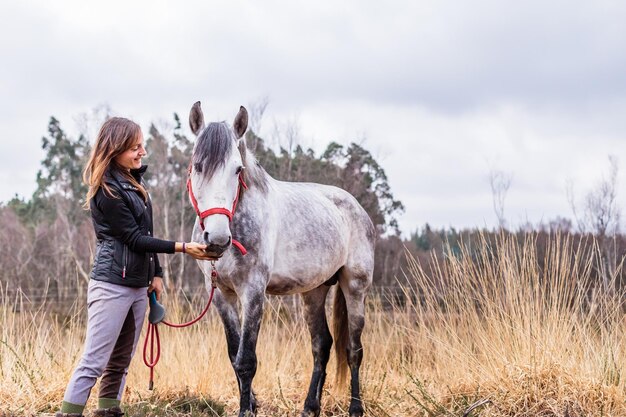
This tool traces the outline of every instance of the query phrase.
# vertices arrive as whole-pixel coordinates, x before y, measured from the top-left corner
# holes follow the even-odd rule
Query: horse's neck
[[[257,213],[263,210],[266,204],[265,200],[270,190],[270,183],[274,180],[258,163],[253,154],[248,149],[245,156],[245,162],[246,169],[244,179],[248,189],[244,189],[240,200],[238,209],[248,213]]]
[[[255,157],[250,150],[246,149],[244,155],[244,164],[246,168],[246,173],[245,175],[246,181],[251,190],[254,189],[262,193],[267,193],[269,190],[269,183],[272,179],[262,167],[258,163]]]

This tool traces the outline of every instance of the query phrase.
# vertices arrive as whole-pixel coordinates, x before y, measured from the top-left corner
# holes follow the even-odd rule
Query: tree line
[[[73,138],[65,132],[58,119],[50,117],[47,135],[41,139],[45,157],[36,176],[37,188],[29,199],[16,197],[0,206],[0,226],[3,230],[0,257],[3,266],[0,277],[4,290],[18,290],[26,294],[36,294],[45,288],[46,292],[63,300],[86,287],[95,248],[95,238],[89,212],[81,208],[88,188],[82,181],[82,170],[92,148],[84,133]],[[270,175],[280,180],[316,182],[338,186],[351,192],[368,212],[380,235],[398,233],[397,217],[404,209],[402,203],[394,198],[384,170],[368,150],[355,142],[346,147],[332,141],[321,155],[297,145],[289,151],[282,147],[276,153],[251,128],[246,135],[247,146],[252,149],[260,163]],[[144,178],[153,202],[156,236],[166,239],[183,241],[189,239],[196,215],[189,202],[186,189],[187,171],[193,148],[193,140],[183,132],[179,116],[174,114],[173,129],[159,129],[153,124],[149,127],[146,138],[147,157],[143,161],[151,167]],[[181,256],[161,255],[166,287],[179,291],[197,287],[204,282],[197,265]]]
[[[567,234],[590,250],[600,243],[605,263],[594,266],[598,279],[606,290],[613,290],[624,283],[624,272],[620,265],[626,253],[626,242],[621,234],[604,232],[598,241],[595,231],[576,230],[571,223],[562,219],[523,230],[509,231],[502,226],[495,230],[477,230],[433,229],[427,224],[415,230],[408,238],[400,238],[397,219],[405,207],[394,196],[384,169],[364,146],[355,142],[347,146],[332,141],[319,156],[311,148],[305,149],[291,137],[286,147],[280,146],[277,152],[256,134],[253,114],[251,127],[246,135],[246,142],[266,171],[278,180],[314,182],[338,186],[353,194],[369,214],[378,232],[374,285],[396,294],[401,285],[411,285],[406,275],[408,255],[414,258],[428,271],[435,272],[447,256],[459,256],[468,249],[487,243],[497,248],[498,239],[506,234],[519,236],[520,241],[531,231],[538,251],[546,250],[548,240],[557,234]],[[81,178],[82,170],[90,152],[90,143],[85,134],[72,137],[65,132],[56,118],[51,117],[41,146],[46,153],[36,177],[37,188],[29,199],[16,197],[0,206],[0,226],[2,230],[0,246],[0,283],[5,293],[20,292],[32,296],[43,293],[61,300],[71,299],[86,289],[95,248],[95,238],[89,213],[82,208],[87,189]],[[145,163],[151,166],[145,178],[153,202],[155,223],[155,236],[180,241],[189,239],[196,215],[188,200],[186,189],[187,171],[193,148],[193,140],[184,133],[178,115],[174,114],[172,126],[163,130],[152,124],[147,131]],[[203,285],[203,278],[196,264],[179,255],[160,255],[166,284],[170,290],[187,291]],[[543,254],[538,252],[537,259],[542,262]]]

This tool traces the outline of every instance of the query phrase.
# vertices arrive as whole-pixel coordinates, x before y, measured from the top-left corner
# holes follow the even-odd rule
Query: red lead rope
[[[149,323],[144,343],[143,354],[143,359],[146,366],[150,368],[150,374],[149,389],[153,390],[154,369],[160,358],[160,339],[157,324]],[[248,189],[241,174],[239,176],[239,183],[237,189],[236,196],[231,210],[224,208],[211,208],[201,212],[192,189],[191,180],[191,163],[188,172],[189,176],[187,182],[187,187],[190,199],[196,212],[200,219],[200,225],[204,231],[204,225],[203,220],[210,215],[215,214],[219,214],[226,215],[231,222],[238,202],[241,187]],[[212,301],[215,289],[215,283],[217,279],[217,273],[214,261],[212,261],[212,268],[211,277],[212,287],[207,305],[197,318],[185,323],[175,324],[163,320],[162,323],[169,327],[178,328],[182,328],[190,326],[196,323],[207,313]],[[232,244],[239,249],[242,255],[248,253],[241,243],[233,239]],[[150,345],[149,360],[148,357],[148,341]]]
[[[158,328],[158,323],[156,324],[149,323],[146,335],[144,340],[143,355],[143,359],[146,366],[150,368],[149,390],[153,390],[154,373],[154,369],[160,358],[160,340]],[[217,272],[214,265],[211,274],[212,282],[212,286],[208,302],[206,306],[200,314],[199,316],[189,322],[177,324],[163,320],[160,322],[171,328],[182,328],[190,326],[194,324],[204,317],[211,305],[215,289],[215,285],[214,283],[217,277]],[[150,346],[149,359],[147,350],[149,341]]]

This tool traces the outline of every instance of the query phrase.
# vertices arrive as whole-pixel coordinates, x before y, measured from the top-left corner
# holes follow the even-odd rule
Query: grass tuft
[[[226,415],[226,409],[225,404],[217,402],[198,394],[194,395],[187,390],[179,392],[168,392],[167,395],[155,395],[125,406],[124,410],[127,415],[138,417],[220,417]]]
[[[363,402],[368,416],[510,417],[515,416],[573,417],[592,416],[626,416],[626,325],[622,293],[604,294],[592,280],[592,269],[600,256],[597,250],[584,251],[567,236],[557,236],[548,245],[545,259],[539,259],[533,234],[484,242],[447,255],[430,276],[415,259],[406,272],[409,282],[401,299],[378,294],[368,298],[366,325],[363,335],[364,359],[361,371]],[[25,299],[4,297],[0,282],[0,415],[30,416],[54,412],[60,404],[66,384],[79,359],[84,338],[86,313],[83,299],[75,303],[69,312],[57,312],[51,305],[29,306]],[[148,370],[141,361],[141,345],[129,372],[123,406],[129,416],[221,416],[236,413],[239,401],[237,384],[227,354],[222,325],[213,308],[206,318],[188,330],[161,328],[162,354],[155,375],[155,391],[147,390]],[[259,416],[299,416],[312,372],[310,337],[297,303],[272,297],[267,302],[257,347],[258,367],[253,384],[259,404]],[[322,416],[345,416],[349,405],[348,390],[339,390],[334,384],[334,356],[328,366],[328,375],[322,401]],[[189,299],[165,298],[168,321],[186,321],[199,311],[207,298]],[[95,409],[95,399],[89,400],[88,409]]]

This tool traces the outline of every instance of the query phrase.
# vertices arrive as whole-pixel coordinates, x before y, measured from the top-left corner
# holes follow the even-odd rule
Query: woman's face
[[[146,152],[143,143],[143,136],[140,131],[138,140],[132,147],[120,154],[115,158],[116,163],[121,167],[127,169],[137,169],[141,167],[142,163],[141,158],[146,155]]]

